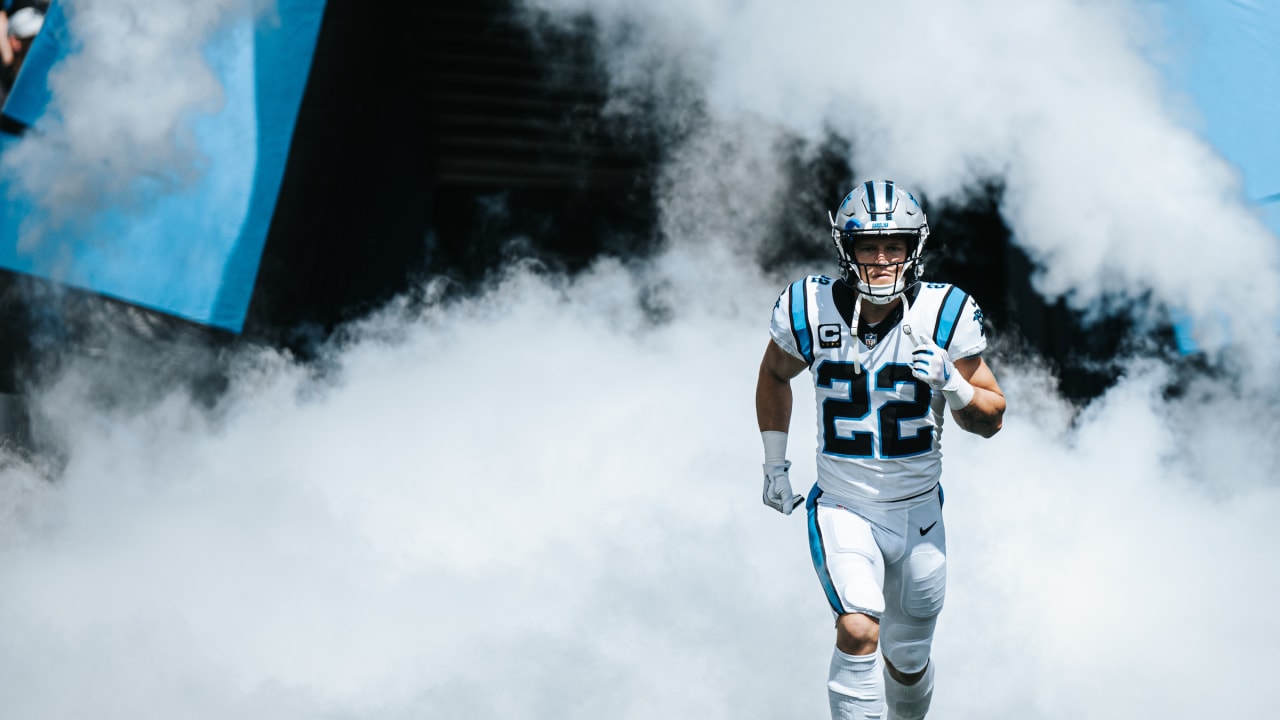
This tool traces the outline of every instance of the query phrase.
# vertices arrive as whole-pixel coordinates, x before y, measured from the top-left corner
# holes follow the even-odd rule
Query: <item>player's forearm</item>
[[[760,431],[788,432],[793,403],[793,397],[790,382],[781,380],[762,367],[756,388],[756,411]]]
[[[967,405],[959,409],[953,409],[952,414],[958,425],[965,430],[989,438],[998,432],[1002,426],[1002,420],[1005,409],[1005,400],[1002,394],[980,387],[975,387],[973,400]]]

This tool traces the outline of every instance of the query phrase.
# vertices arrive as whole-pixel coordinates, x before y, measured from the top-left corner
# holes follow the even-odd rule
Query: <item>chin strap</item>
[[[863,294],[859,292],[854,302],[854,307],[851,320],[851,332],[852,340],[851,347],[853,358],[854,371],[855,375],[859,375],[862,370],[862,361],[860,348],[862,343],[858,334],[858,330],[860,321],[860,309],[863,298]]]

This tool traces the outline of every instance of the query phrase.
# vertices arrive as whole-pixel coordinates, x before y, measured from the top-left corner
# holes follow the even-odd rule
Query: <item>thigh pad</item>
[[[866,519],[844,508],[819,505],[817,518],[822,540],[826,569],[832,587],[840,599],[841,612],[860,612],[879,618],[885,612],[884,581],[884,561],[869,523]]]

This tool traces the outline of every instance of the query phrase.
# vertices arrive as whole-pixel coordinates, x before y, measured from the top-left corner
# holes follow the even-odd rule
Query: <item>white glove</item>
[[[912,373],[915,377],[927,383],[934,389],[942,392],[948,403],[954,409],[960,409],[968,405],[973,399],[974,389],[958,371],[945,349],[941,348],[927,335],[908,334],[917,345],[913,353]]]
[[[791,465],[790,461],[784,461],[782,465],[775,465],[767,464],[763,465],[764,477],[763,503],[787,516],[798,506],[804,502],[804,497],[793,493],[789,480],[788,472]]]

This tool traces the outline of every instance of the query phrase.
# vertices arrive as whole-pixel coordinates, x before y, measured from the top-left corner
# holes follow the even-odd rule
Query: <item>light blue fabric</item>
[[[160,179],[139,179],[135,190],[145,201],[139,208],[110,208],[73,227],[47,230],[38,242],[21,242],[29,231],[23,224],[36,214],[34,202],[0,177],[0,191],[8,200],[0,214],[0,267],[42,277],[233,332],[242,329],[276,203],[296,119],[312,62],[325,0],[277,0],[274,14],[253,25],[248,19],[218,35],[204,51],[223,88],[225,105],[214,115],[195,120],[192,131],[208,167],[194,183],[175,190]],[[51,100],[47,82],[49,71],[77,49],[59,4],[55,2],[3,112],[38,131]],[[0,142],[0,153],[19,139]]]
[[[1280,3],[1273,0],[1147,0],[1159,8],[1167,26],[1171,62],[1165,72],[1175,88],[1192,98],[1204,124],[1196,128],[1223,156],[1241,170],[1246,196],[1258,205],[1271,231],[1280,236],[1280,91]]]
[[[1162,68],[1174,91],[1191,100],[1198,115],[1191,127],[1240,171],[1246,199],[1252,202],[1269,230],[1280,239],[1280,132],[1276,131],[1280,110],[1280,10],[1280,3],[1270,0],[1145,0],[1163,21],[1168,43],[1159,57],[1165,61]],[[1172,319],[1178,350],[1185,356],[1203,351],[1194,339],[1194,325],[1190,317],[1175,308]],[[1224,330],[1230,325],[1224,319],[1220,322]]]

